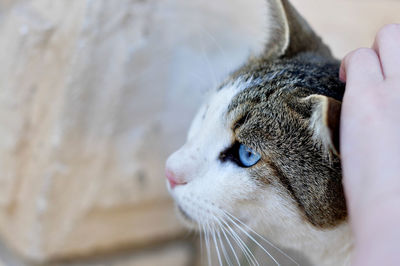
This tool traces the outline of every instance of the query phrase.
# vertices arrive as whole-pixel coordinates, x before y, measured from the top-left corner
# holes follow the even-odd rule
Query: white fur
[[[277,186],[267,186],[262,188],[254,182],[246,169],[242,168],[231,162],[222,162],[217,158],[221,152],[232,145],[234,138],[229,117],[225,114],[232,99],[238,92],[247,87],[247,83],[237,81],[214,93],[206,104],[201,108],[193,122],[185,145],[169,157],[166,167],[185,180],[187,184],[178,186],[173,189],[169,189],[178,206],[197,223],[185,220],[188,225],[194,228],[200,224],[200,229],[218,225],[218,219],[224,219],[228,221],[225,211],[237,217],[259,233],[284,247],[297,249],[305,253],[315,265],[348,265],[351,246],[350,232],[346,223],[329,230],[317,229],[305,221],[292,198],[284,191],[280,190]]]

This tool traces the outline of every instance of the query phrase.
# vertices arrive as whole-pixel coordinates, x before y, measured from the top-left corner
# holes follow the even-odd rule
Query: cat
[[[252,58],[236,71],[216,90],[202,106],[193,121],[185,144],[168,158],[166,165],[167,186],[177,205],[181,218],[187,226],[212,235],[238,240],[233,230],[257,232],[283,247],[299,250],[315,265],[349,265],[352,243],[342,182],[339,142],[339,131],[341,104],[345,86],[338,78],[339,64],[327,47],[287,0],[267,0],[274,22],[270,37],[262,54]],[[250,254],[245,254],[252,263]]]

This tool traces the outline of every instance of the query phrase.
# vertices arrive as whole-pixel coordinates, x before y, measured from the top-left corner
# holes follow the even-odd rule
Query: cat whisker
[[[215,230],[215,225],[211,225],[211,233],[212,237],[215,247],[217,254],[218,259],[220,266],[222,266],[222,260],[221,255],[220,253],[218,244],[216,239]]]
[[[212,78],[212,83],[213,83],[212,87],[218,87],[216,86],[220,83],[219,82],[216,75],[211,63],[208,57],[204,47],[202,47],[201,54],[203,58],[203,59],[207,65],[208,69],[211,74]]]
[[[201,265],[203,261],[203,259],[202,261],[204,251],[203,244],[203,232],[202,227],[200,223],[198,223],[198,228],[200,236],[199,237],[200,243],[200,247],[201,261]]]
[[[257,260],[251,251],[245,243],[241,238],[233,229],[224,219],[221,219],[221,220],[225,225],[228,230],[227,231],[236,242],[239,247],[243,253],[248,263],[254,265],[259,265],[258,261]],[[239,265],[241,264],[240,262]]]
[[[225,216],[227,217],[230,222],[231,222],[241,231],[251,240],[258,246],[273,260],[276,265],[280,266],[279,262],[262,246],[259,242],[244,229],[238,224],[229,216],[226,213],[226,211],[223,211]]]
[[[254,255],[253,253],[248,246],[237,233],[234,233],[235,236],[238,242],[237,243],[241,246],[243,251],[244,251],[245,258],[249,264],[256,265],[254,266],[258,266],[260,265],[258,261]]]
[[[298,266],[300,266],[299,263],[298,263],[291,257],[278,247],[268,240],[266,239],[244,223],[239,219],[233,215],[226,211],[222,210],[224,212],[235,220],[241,224],[248,230],[254,234],[262,240],[266,242],[267,244],[271,246],[279,252],[284,256],[290,260]]]
[[[229,266],[233,265],[230,259],[222,239],[221,237],[221,233],[222,229],[221,225],[218,220],[219,219],[216,219],[218,223],[219,229],[216,233],[217,233],[217,237],[220,243],[221,249],[224,256],[225,261],[227,262]]]
[[[213,215],[213,219],[207,221],[202,225],[207,249],[207,253],[209,265],[211,265],[211,261],[210,238],[215,246],[218,258],[219,264],[223,266],[223,258],[229,266],[233,264],[229,257],[229,254],[223,242],[220,231],[223,233],[239,265],[241,264],[239,259],[226,233],[234,240],[239,248],[240,248],[249,264],[256,265],[260,265],[253,253],[248,246],[242,239],[237,232],[233,229],[232,225],[236,228],[248,238],[256,245],[267,254],[276,265],[280,266],[280,264],[265,247],[258,242],[250,233],[251,233],[258,237],[266,243],[274,248],[286,257],[292,261],[295,265],[299,266],[299,264],[292,258],[265,238],[256,232],[232,214],[210,203],[206,202]],[[192,201],[189,198],[188,201]]]
[[[203,226],[203,230],[205,231],[205,237],[208,250],[208,254],[211,254],[210,249],[210,242],[211,237],[215,245],[218,257],[219,263],[222,263],[221,255],[219,249],[218,243],[216,243],[215,236],[215,224],[220,225],[221,230],[225,227],[220,223],[222,222],[228,230],[226,231],[232,238],[236,242],[238,246],[242,251],[245,258],[250,265],[255,265],[259,266],[259,263],[252,252],[247,245],[241,238],[234,230],[225,220],[221,215],[223,215],[229,219],[232,219],[224,213],[226,212],[212,204],[210,205],[207,203],[209,207],[213,214],[213,221],[206,221],[206,227]],[[235,255],[237,261],[239,261],[238,265],[241,265],[240,261],[235,252],[233,251]],[[192,200],[188,198],[189,203]],[[237,228],[240,226],[236,224]],[[208,265],[211,265],[210,261]],[[220,219],[217,218],[220,217]]]
[[[253,260],[256,258],[252,259],[251,256],[252,254],[245,244],[235,232],[235,236],[232,232],[228,231],[230,230],[234,231],[233,230],[232,228],[225,228],[222,226],[221,226],[223,234],[224,234],[228,242],[235,257],[235,259],[237,263],[238,266],[242,265],[239,258],[236,253],[236,251],[233,247],[229,239],[229,236],[234,240],[237,245],[242,252],[242,253],[249,264],[255,265],[259,264]],[[227,232],[229,235],[230,236],[226,235]],[[249,251],[250,253],[251,255],[249,255]],[[245,245],[246,247],[246,248],[244,247]],[[246,249],[247,247],[247,251]]]
[[[209,239],[209,235],[207,229],[203,223],[202,227],[203,227],[205,243],[206,245],[206,250],[208,262],[208,265],[210,266],[212,265],[211,260],[211,253]]]
[[[223,48],[221,44],[219,43],[214,35],[203,26],[201,26],[201,29],[207,36],[216,46],[219,51],[219,52],[224,59],[229,58],[230,58]],[[225,66],[228,68],[226,69],[230,71],[234,68],[232,64],[229,60],[223,60],[229,64],[229,65]]]
[[[236,253],[236,251],[233,247],[230,240],[225,231],[227,230],[221,225],[223,224],[220,224],[221,230],[230,248],[231,249],[237,263],[237,265],[241,266],[240,265],[240,262],[238,257]]]

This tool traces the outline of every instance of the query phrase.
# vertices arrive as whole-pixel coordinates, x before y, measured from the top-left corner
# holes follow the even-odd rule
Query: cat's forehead
[[[246,78],[241,77],[237,77],[226,82],[210,95],[210,96],[203,106],[202,110],[203,112],[202,118],[204,119],[216,116],[220,118],[226,119],[225,115],[226,116],[229,111],[229,107],[237,96],[238,95],[247,89],[251,88],[257,81],[250,77]]]
[[[231,102],[237,94],[249,87],[250,81],[245,81],[241,78],[237,78],[236,80],[231,80],[223,85],[216,91],[213,93],[206,103],[205,112],[206,115],[212,115],[214,114],[223,115],[226,113],[227,109]]]
[[[251,105],[242,104],[247,99],[258,97],[258,94],[263,100],[270,93],[276,90],[276,86],[270,86],[270,83],[278,79],[281,79],[286,70],[281,68],[264,68],[262,73],[252,72],[245,72],[240,75],[233,75],[227,80],[216,90],[212,92],[198,112],[196,117],[193,122],[189,134],[189,140],[195,133],[199,133],[205,127],[215,131],[220,130],[222,126],[225,130],[231,130],[233,125],[244,110],[243,106],[251,107]]]
[[[260,73],[247,73],[243,75],[237,76],[233,75],[230,79],[221,85],[212,95],[209,99],[207,103],[205,108],[213,113],[226,114],[230,113],[234,108],[235,104],[239,97],[253,94],[254,91],[258,91],[262,90],[264,94],[269,90],[274,90],[275,88],[270,86],[270,82],[275,80],[283,75],[287,71],[284,69],[272,69],[266,70],[260,75]]]
[[[239,77],[235,79],[231,79],[223,84],[220,88],[212,93],[205,102],[198,112],[189,131],[188,139],[191,139],[200,135],[208,135],[210,132],[219,133],[223,131],[226,135],[230,130],[232,121],[235,117],[229,116],[229,107],[236,96],[253,85],[256,81],[250,78],[246,79]]]

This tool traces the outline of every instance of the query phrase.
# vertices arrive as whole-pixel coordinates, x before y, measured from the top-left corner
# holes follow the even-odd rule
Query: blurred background
[[[169,154],[183,144],[191,119],[207,92],[212,89],[231,71],[243,63],[248,56],[261,52],[268,30],[268,12],[264,0],[57,0],[0,0],[0,266],[29,266],[33,265],[60,266],[103,266],[205,265],[206,260],[201,260],[200,249],[196,235],[184,229],[175,216],[172,202],[165,188],[164,162]],[[400,22],[400,0],[293,0],[291,1],[329,45],[338,59],[359,46],[370,46],[378,29],[386,23]]]

